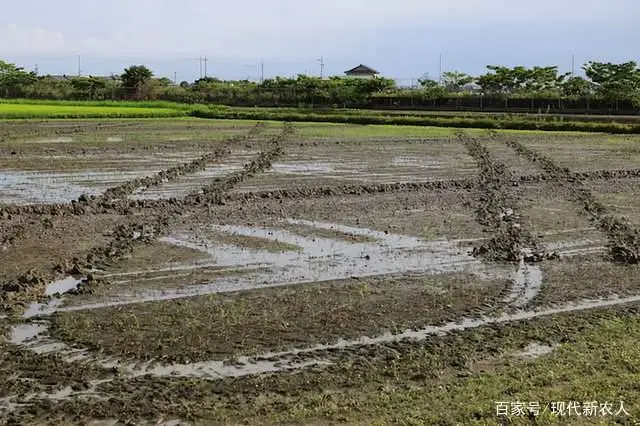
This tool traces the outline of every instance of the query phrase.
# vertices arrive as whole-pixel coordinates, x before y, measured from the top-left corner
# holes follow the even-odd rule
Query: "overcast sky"
[[[315,59],[325,57],[325,74],[341,74],[346,69],[361,63],[369,65],[386,75],[398,78],[417,78],[426,72],[436,78],[439,70],[439,55],[443,54],[443,68],[478,73],[489,63],[512,65],[557,64],[570,71],[572,53],[578,64],[591,59],[613,61],[640,59],[640,28],[637,24],[640,13],[640,2],[636,0],[398,0],[245,0],[241,1],[207,0],[112,0],[99,2],[84,0],[0,0],[0,55],[32,70],[37,63],[40,73],[77,73],[77,55],[81,55],[82,72],[88,74],[118,73],[129,63],[146,63],[158,73],[171,77],[177,71],[179,80],[196,78],[199,74],[198,56],[208,56],[208,72],[227,78],[260,75],[260,62],[264,59],[266,75],[307,73],[320,74],[320,63]]]

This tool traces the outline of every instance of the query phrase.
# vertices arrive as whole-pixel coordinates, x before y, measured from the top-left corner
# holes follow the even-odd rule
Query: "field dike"
[[[274,137],[271,141],[269,151],[260,153],[255,160],[245,165],[243,169],[229,175],[202,189],[203,195],[196,195],[178,203],[166,205],[161,209],[154,211],[151,219],[143,219],[135,223],[121,226],[114,230],[112,240],[107,246],[94,248],[84,259],[73,258],[61,264],[56,265],[49,271],[31,270],[12,280],[0,283],[0,309],[8,311],[24,309],[24,302],[46,299],[46,283],[53,279],[65,276],[85,276],[80,285],[75,291],[90,291],[91,286],[96,284],[105,285],[104,281],[95,279],[93,273],[100,270],[100,265],[117,260],[132,252],[134,246],[154,241],[165,233],[171,226],[171,219],[179,216],[197,205],[220,201],[224,199],[225,193],[246,179],[271,167],[271,161],[283,154],[282,141],[291,135],[294,131],[291,126],[285,126],[282,133]]]
[[[474,248],[474,254],[492,261],[509,262],[518,262],[522,260],[529,262],[537,262],[543,260],[545,256],[544,250],[539,243],[523,225],[517,209],[517,202],[510,194],[509,186],[513,180],[512,174],[504,164],[494,161],[489,152],[478,140],[459,135],[460,140],[465,146],[470,156],[475,159],[480,170],[477,186],[479,193],[476,209],[477,220],[491,236],[487,243],[479,247]]]
[[[533,150],[514,140],[505,140],[506,145],[515,150],[517,154],[536,164],[557,184],[566,188],[570,192],[572,200],[581,205],[584,211],[602,232],[607,235],[610,254],[613,259],[620,262],[635,264],[640,262],[640,231],[635,227],[624,217],[620,217],[608,214],[605,206],[597,200],[591,192],[582,186],[583,182],[579,175],[574,174],[567,168],[563,168],[554,163],[551,159]]]

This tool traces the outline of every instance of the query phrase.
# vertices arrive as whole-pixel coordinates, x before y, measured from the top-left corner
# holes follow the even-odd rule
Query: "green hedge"
[[[202,118],[223,119],[267,120],[297,122],[323,122],[368,125],[400,125],[466,128],[526,130],[593,132],[623,134],[640,134],[640,125],[633,125],[614,123],[566,121],[537,121],[526,119],[463,118],[459,117],[411,116],[387,116],[376,114],[339,114],[331,113],[327,114],[309,113],[250,110],[235,110],[231,108],[219,108],[215,109],[196,109],[191,112],[192,116]]]

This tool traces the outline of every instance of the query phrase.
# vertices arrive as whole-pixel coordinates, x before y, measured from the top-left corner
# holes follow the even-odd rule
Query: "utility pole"
[[[177,84],[177,72],[174,72],[174,84]]]
[[[318,60],[320,63],[320,76],[321,80],[323,78],[324,68],[324,63],[323,56],[321,56]]]
[[[572,54],[572,59],[571,76],[574,77],[575,75],[575,54]]]
[[[81,58],[79,54],[77,59],[78,61],[78,77],[82,76],[81,75]]]
[[[264,61],[261,61],[261,72],[260,83],[263,83],[264,81]]]
[[[439,83],[442,84],[442,54],[440,54],[439,57]]]
[[[204,64],[204,78],[206,78],[207,76],[207,65],[208,59],[205,55],[205,57],[200,57],[196,59],[199,61],[200,69],[200,79],[202,79],[203,77],[203,62]]]

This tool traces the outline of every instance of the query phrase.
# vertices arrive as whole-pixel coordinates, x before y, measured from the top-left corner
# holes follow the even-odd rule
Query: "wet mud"
[[[0,282],[0,384],[0,413],[14,423],[90,423],[96,420],[130,422],[168,422],[176,418],[226,423],[262,421],[291,407],[308,388],[347,389],[380,388],[394,383],[415,384],[452,372],[466,377],[478,364],[498,368],[491,360],[498,354],[527,359],[550,355],[549,351],[591,326],[593,317],[635,315],[639,301],[635,265],[619,265],[601,256],[608,248],[580,224],[552,222],[537,233],[539,216],[522,217],[523,204],[546,196],[541,184],[559,188],[558,194],[580,202],[599,230],[610,236],[609,253],[633,262],[633,231],[608,218],[607,207],[583,190],[587,181],[635,182],[640,170],[561,171],[546,162],[541,175],[515,173],[488,153],[481,140],[464,140],[469,162],[476,161],[479,176],[406,182],[323,185],[311,179],[279,189],[257,190],[267,169],[292,178],[336,173],[337,167],[326,162],[284,161],[292,144],[299,144],[290,125],[269,137],[263,149],[241,168],[223,170],[213,181],[200,183],[200,190],[164,199],[140,198],[142,187],[156,188],[201,173],[228,153],[220,150],[140,180],[137,176],[103,193],[89,194],[69,203],[30,206],[4,205],[0,211],[0,264],[5,265]],[[380,174],[396,169],[444,170],[438,157],[376,147]],[[80,126],[52,135],[46,124],[32,133],[43,140],[38,149],[69,145],[67,139],[94,129]],[[18,259],[39,245],[50,245],[57,255]],[[237,143],[263,134],[259,126],[233,140]],[[109,137],[127,140],[125,126],[115,127]],[[560,260],[538,263],[542,253],[556,252]],[[473,246],[485,249],[485,256],[473,256]],[[92,239],[76,246],[66,240]],[[92,228],[86,224],[98,219],[104,222]],[[530,163],[532,155],[519,152]],[[565,205],[555,207],[570,215]],[[469,200],[474,211],[462,205]]]
[[[573,201],[582,206],[583,211],[590,216],[600,230],[606,234],[609,240],[608,245],[612,258],[618,261],[626,263],[640,263],[640,230],[631,224],[627,218],[610,215],[605,206],[596,199],[592,192],[585,187],[582,179],[567,168],[558,166],[553,160],[539,153],[528,148],[520,142],[513,140],[508,140],[504,142],[520,155],[526,158],[531,162],[536,164],[560,185],[566,187],[570,192]]]
[[[505,165],[495,161],[485,146],[476,139],[470,139],[461,134],[461,139],[470,154],[477,162],[480,171],[478,181],[479,199],[477,200],[476,213],[479,222],[490,236],[489,242],[482,246],[474,248],[474,253],[493,261],[514,262],[524,259],[529,262],[544,260],[545,254],[538,240],[533,237],[520,215],[517,201],[511,194],[509,184],[513,179],[512,173]]]

